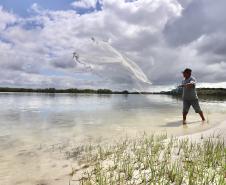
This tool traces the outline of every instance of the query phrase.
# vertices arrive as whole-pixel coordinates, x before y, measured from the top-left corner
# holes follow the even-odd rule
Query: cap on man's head
[[[193,71],[189,68],[187,68],[183,71],[181,72],[183,73],[191,73]]]

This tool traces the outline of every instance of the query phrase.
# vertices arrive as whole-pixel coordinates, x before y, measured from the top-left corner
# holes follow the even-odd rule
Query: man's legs
[[[186,117],[188,113],[189,112],[183,112],[183,124],[186,124]]]
[[[201,116],[202,121],[205,121],[205,118],[202,111],[200,113],[199,111],[200,118]]]
[[[189,101],[185,100],[183,100],[183,124],[186,124],[186,118],[189,111],[191,105]]]
[[[199,100],[197,99],[193,101],[192,104],[193,107],[196,113],[199,113],[200,117],[201,117],[202,121],[205,121],[205,118],[199,104]]]

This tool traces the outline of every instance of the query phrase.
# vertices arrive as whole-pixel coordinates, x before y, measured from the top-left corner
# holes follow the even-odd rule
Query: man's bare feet
[[[186,120],[183,120],[183,125],[186,125],[187,124]]]
[[[202,123],[205,124],[207,123],[208,125],[209,122],[208,118],[206,121],[206,119],[202,119]]]

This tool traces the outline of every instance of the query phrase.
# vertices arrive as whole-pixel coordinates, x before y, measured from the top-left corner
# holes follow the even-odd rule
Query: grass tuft
[[[99,145],[95,146],[90,146],[78,148],[81,153],[79,154],[75,150],[75,155],[72,153],[68,155],[71,157],[75,156],[81,161],[79,162],[87,167],[81,174],[81,176],[78,180],[79,184],[84,185],[118,185],[155,184],[173,184],[178,185],[211,184],[222,185],[226,184],[226,150],[224,141],[221,137],[209,138],[202,138],[200,142],[193,142],[187,139],[182,139],[182,140],[172,137],[167,139],[167,135],[153,135],[149,136],[145,134],[140,137],[135,139],[129,139],[127,138],[120,143],[119,142],[114,145],[104,146]]]

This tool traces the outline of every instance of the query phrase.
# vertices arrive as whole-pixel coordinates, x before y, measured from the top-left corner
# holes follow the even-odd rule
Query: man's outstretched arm
[[[192,88],[195,86],[195,82],[192,81],[192,82],[185,84],[183,84],[179,85],[179,87]]]

